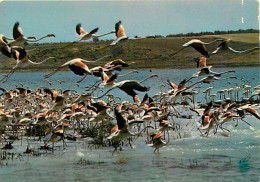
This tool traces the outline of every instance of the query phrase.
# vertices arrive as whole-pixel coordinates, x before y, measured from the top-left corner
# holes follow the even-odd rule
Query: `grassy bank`
[[[67,61],[77,57],[89,60],[94,60],[106,55],[111,55],[112,57],[96,63],[89,63],[88,66],[91,67],[102,65],[111,60],[119,58],[127,62],[135,61],[136,63],[129,68],[142,69],[178,69],[195,68],[196,64],[193,60],[193,58],[200,57],[201,55],[191,47],[185,49],[173,57],[168,56],[172,53],[180,49],[185,42],[187,42],[193,38],[199,39],[205,42],[211,41],[217,38],[230,38],[231,40],[229,46],[237,50],[242,50],[254,47],[259,46],[259,33],[244,33],[241,34],[206,35],[193,37],[173,37],[151,38],[132,40],[128,40],[121,42],[117,45],[113,46],[108,46],[112,41],[100,41],[96,43],[92,42],[85,42],[77,43],[71,46],[64,48],[68,43],[36,44],[29,45],[25,48],[30,49],[37,48],[37,50],[29,53],[31,60],[36,62],[52,56],[56,57],[58,61],[53,61],[51,60],[41,65],[31,65],[26,68],[20,69],[20,71],[49,71],[55,69]],[[246,54],[238,54],[228,51],[224,51],[207,59],[207,63],[215,68],[230,67],[260,67],[259,50],[255,50]],[[15,61],[11,59],[0,60],[0,71],[4,72],[11,69],[15,65]],[[206,46],[209,52],[213,52],[220,42],[216,42]],[[64,72],[69,68],[63,68]]]

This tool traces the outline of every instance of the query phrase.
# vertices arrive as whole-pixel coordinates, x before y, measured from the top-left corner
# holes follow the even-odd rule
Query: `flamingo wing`
[[[120,114],[116,108],[115,107],[114,111],[117,122],[118,128],[120,130],[123,128],[127,125],[127,122],[125,118]]]
[[[19,25],[19,22],[16,22],[13,28],[13,37],[15,40],[21,37],[22,35],[23,37],[23,33],[22,30]]]
[[[82,28],[80,23],[76,25],[76,31],[78,34],[79,35],[83,35],[88,33]]]

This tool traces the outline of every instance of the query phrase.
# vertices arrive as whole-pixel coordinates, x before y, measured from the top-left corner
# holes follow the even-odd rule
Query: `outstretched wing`
[[[19,23],[20,22],[16,22],[13,28],[13,37],[15,40],[19,38],[19,37],[23,35],[22,29],[20,28]]]
[[[114,111],[117,122],[118,128],[120,130],[124,127],[126,126],[127,122],[125,118],[120,114],[116,108],[115,107]]]

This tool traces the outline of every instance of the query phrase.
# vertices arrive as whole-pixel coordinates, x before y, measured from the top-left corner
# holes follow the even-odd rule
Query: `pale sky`
[[[8,37],[12,37],[12,29],[15,22],[19,21],[22,29],[25,36],[32,36],[39,37],[51,33],[55,34],[56,38],[45,39],[48,42],[60,42],[77,40],[78,36],[75,31],[75,27],[77,23],[81,23],[83,27],[87,32],[99,26],[98,34],[102,34],[114,30],[114,26],[117,21],[121,20],[127,35],[130,37],[138,36],[143,37],[150,35],[160,35],[165,36],[171,34],[194,32],[222,30],[255,29],[259,29],[258,16],[258,1],[254,0],[185,0],[161,1],[159,0],[153,1],[148,0],[138,1],[116,0],[88,1],[26,1],[4,1],[0,3],[0,33]],[[107,39],[114,39],[114,34],[107,37]]]

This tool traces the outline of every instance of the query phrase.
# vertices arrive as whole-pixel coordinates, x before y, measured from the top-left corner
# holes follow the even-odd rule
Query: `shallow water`
[[[70,89],[76,89],[78,93],[85,92],[87,86],[92,86],[95,82],[99,80],[97,77],[91,76],[87,76],[84,81],[79,84],[79,87],[74,84],[83,77],[81,77],[76,75],[71,72],[59,72],[54,75],[48,79],[52,85],[47,84],[47,82],[43,78],[43,76],[48,73],[36,72],[38,73],[14,73],[10,80],[0,86],[9,89],[15,89],[17,85],[17,87],[21,87],[20,83],[24,86],[29,86],[29,88],[34,90],[41,86],[52,88],[62,88],[63,90]],[[139,71],[136,73],[131,74],[124,77],[118,78],[118,81],[126,80],[127,79],[140,81],[152,74],[158,75],[158,77],[147,80],[143,84],[150,87],[148,94],[152,96],[161,91],[165,91],[167,87],[162,87],[161,85],[167,85],[167,79],[178,85],[183,79],[188,79],[197,71],[194,69],[187,69],[179,70],[171,69],[167,70],[147,70]],[[212,85],[206,84],[202,84],[200,90],[201,94],[200,94],[195,97],[196,101],[205,101],[204,94],[202,94],[203,91],[210,86],[214,87],[211,94],[216,94],[217,90],[221,90],[225,89],[229,87],[232,88],[236,87],[235,83],[239,85],[246,84],[252,86],[252,88],[260,84],[260,68],[238,68],[234,69],[231,69],[237,71],[234,73],[228,73],[224,74],[219,78],[223,78],[236,75],[237,79],[233,79],[218,81],[214,81]],[[117,89],[110,92],[125,99],[128,99],[126,95],[123,91]],[[227,69],[211,69],[216,72],[220,72],[227,71]],[[193,79],[192,82],[194,83],[204,77],[200,75],[200,77]],[[63,80],[66,81],[59,86],[58,80]],[[117,72],[120,74],[124,74],[129,71]],[[145,94],[140,92],[139,92],[140,98]],[[105,91],[109,88],[105,88],[103,90]],[[241,79],[245,79],[244,83]],[[242,92],[239,92],[240,96],[241,96]]]
[[[248,125],[240,122],[236,129],[231,125],[227,124],[227,128],[231,130],[228,136],[222,135],[222,131],[208,137],[200,137],[198,131],[188,128],[190,137],[173,140],[172,135],[170,143],[167,147],[160,149],[160,153],[153,153],[153,148],[147,147],[142,137],[133,141],[133,149],[128,146],[124,146],[122,151],[117,151],[112,157],[113,147],[109,148],[89,149],[85,141],[77,143],[67,143],[68,147],[64,150],[61,142],[56,145],[56,149],[54,153],[50,152],[41,151],[41,156],[35,156],[27,154],[23,154],[27,145],[26,140],[22,146],[20,142],[14,143],[14,148],[8,152],[22,153],[22,157],[15,154],[14,159],[4,160],[0,169],[1,181],[39,181],[83,181],[87,180],[92,181],[116,181],[114,180],[125,181],[174,181],[178,180],[187,181],[259,181],[260,177],[259,173],[260,167],[260,122],[255,120],[255,118],[249,116],[245,119],[251,123],[255,130],[250,130]],[[44,144],[33,141],[29,141],[31,147],[36,148]]]
[[[212,134],[208,137],[201,137],[194,124],[196,117],[192,119],[177,119],[176,122],[180,124],[182,129],[180,130],[182,138],[177,138],[176,133],[171,133],[170,142],[167,147],[160,149],[160,153],[153,153],[154,149],[147,146],[144,140],[145,136],[133,140],[133,149],[128,146],[124,146],[122,151],[118,151],[112,156],[113,148],[109,147],[96,149],[90,149],[84,140],[75,143],[67,142],[68,147],[63,150],[62,142],[57,143],[55,149],[54,153],[38,149],[43,143],[24,139],[22,146],[20,141],[13,143],[14,149],[7,151],[14,154],[13,159],[9,154],[9,159],[4,160],[0,160],[0,182],[27,181],[117,181],[175,181],[179,180],[184,181],[260,181],[260,121],[250,115],[244,119],[253,126],[254,130],[240,120],[238,125],[235,129],[234,124],[225,123],[225,127],[232,131],[229,133],[220,131],[215,135]],[[184,75],[187,75],[186,79],[193,74],[195,70],[156,70],[151,72],[160,76],[158,78],[145,82],[145,85],[151,86],[151,90],[147,94],[152,95],[160,91],[160,84],[166,83],[167,78],[178,84],[182,80]],[[34,89],[44,84],[42,77],[43,73],[16,73],[10,81],[2,86],[9,89],[16,88],[9,83],[23,83]],[[231,87],[236,83],[240,84],[242,76],[246,81],[250,81],[252,77],[256,78],[252,83],[252,87],[259,84],[259,68],[251,68],[249,69],[235,69],[237,73],[230,73],[221,77],[232,75],[238,76],[238,80],[231,80]],[[59,87],[55,80],[63,79],[66,82],[61,85],[63,89],[71,88],[76,81],[80,79],[71,73],[67,73],[61,72],[51,79],[53,85],[50,87]],[[142,71],[137,74],[130,75],[124,78],[141,80],[152,73],[148,71]],[[39,152],[39,156],[22,153],[26,150],[27,142],[29,142],[31,147]],[[89,86],[97,80],[95,79],[86,79],[79,88],[75,87],[79,92],[84,91],[84,86]],[[217,88],[213,92],[227,87],[227,82],[216,81],[213,85]],[[198,94],[198,100],[204,100],[204,95]],[[114,91],[119,95],[124,97],[124,93]],[[201,90],[208,87],[203,84]],[[223,69],[215,69],[219,72],[224,71]],[[0,148],[4,147],[0,144]]]

